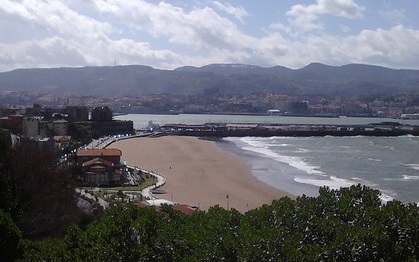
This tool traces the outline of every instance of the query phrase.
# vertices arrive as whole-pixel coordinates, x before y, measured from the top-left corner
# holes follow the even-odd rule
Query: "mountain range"
[[[359,96],[408,94],[419,90],[419,70],[403,69],[394,69],[377,66],[360,64],[351,64],[340,66],[331,66],[318,63],[313,63],[299,69],[292,69],[281,66],[276,66],[268,68],[250,65],[236,64],[213,64],[200,67],[185,66],[172,70],[163,70],[141,65],[85,67],[76,68],[20,69],[0,73],[0,92],[9,91],[29,91],[48,92],[56,94],[93,95],[103,97],[118,97],[132,95],[169,93],[189,95],[201,93],[204,89],[216,89],[226,93],[239,93],[245,95],[260,92],[268,92],[295,95],[326,95]]]

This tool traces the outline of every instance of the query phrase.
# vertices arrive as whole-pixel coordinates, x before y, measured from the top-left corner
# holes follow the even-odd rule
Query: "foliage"
[[[14,261],[19,258],[20,258],[23,251],[23,242],[22,235],[19,229],[12,219],[10,215],[3,212],[0,208],[0,253],[2,257],[2,261]]]
[[[68,134],[73,138],[71,139],[77,141],[82,145],[89,144],[91,141],[91,135],[89,130],[90,129],[80,124],[75,123],[70,121],[68,129]]]
[[[384,204],[380,201],[379,192],[361,185],[337,190],[322,188],[318,197],[301,196],[296,199],[284,198],[276,200],[270,205],[266,205],[243,214],[235,210],[226,210],[218,206],[213,207],[206,211],[197,211],[189,216],[174,210],[169,206],[164,206],[158,211],[152,208],[137,208],[131,205],[115,207],[107,211],[104,216],[83,229],[77,226],[71,227],[63,239],[56,241],[51,249],[46,248],[53,244],[50,239],[31,243],[31,250],[25,253],[25,260],[56,260],[61,257],[65,261],[414,261],[419,258],[419,208],[415,205],[392,201]]]
[[[31,146],[24,147],[19,146],[2,150],[2,154],[0,160],[0,208],[11,215],[13,219],[20,228],[24,236],[29,237],[36,237],[50,235],[59,235],[64,232],[67,225],[78,221],[80,217],[80,212],[76,205],[75,190],[73,181],[69,170],[61,166],[56,166],[56,160],[54,156]]]

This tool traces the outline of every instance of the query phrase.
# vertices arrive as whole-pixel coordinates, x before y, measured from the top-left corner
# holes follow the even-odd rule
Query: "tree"
[[[299,196],[294,200],[286,197],[273,201],[271,205],[266,205],[242,214],[235,210],[226,210],[218,206],[212,207],[206,212],[200,211],[187,215],[174,210],[169,206],[164,206],[157,210],[153,208],[137,208],[132,205],[112,207],[104,215],[84,228],[76,226],[70,227],[64,238],[54,242],[48,239],[33,243],[27,250],[25,259],[39,261],[47,261],[60,259],[66,261],[102,261],[106,260],[119,261],[416,261],[419,257],[419,207],[414,204],[406,204],[396,201],[391,201],[384,205],[379,199],[379,191],[360,185],[335,190],[321,188],[318,197]]]
[[[12,219],[10,215],[4,212],[0,208],[0,253],[2,257],[2,261],[14,261],[22,256],[23,252],[23,242],[22,235],[19,229]]]
[[[9,213],[19,226],[24,236],[28,237],[53,236],[61,235],[65,230],[68,224],[79,221],[82,212],[77,208],[75,193],[75,188],[71,174],[68,169],[57,166],[55,157],[51,154],[42,151],[36,148],[29,146],[18,146],[14,148],[9,148],[2,152],[0,163],[0,208]]]

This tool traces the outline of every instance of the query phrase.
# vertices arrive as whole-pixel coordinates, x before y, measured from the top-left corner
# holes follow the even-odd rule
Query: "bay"
[[[246,159],[253,175],[260,180],[272,186],[295,195],[303,195],[316,196],[320,186],[327,186],[333,189],[344,187],[359,183],[380,190],[383,201],[395,199],[405,202],[419,203],[419,137],[410,136],[392,137],[369,137],[358,136],[354,137],[273,137],[263,138],[259,137],[225,138],[217,145]],[[202,124],[211,122],[222,123],[256,123],[350,125],[386,122],[398,122],[411,125],[419,125],[419,120],[408,120],[377,118],[359,118],[351,117],[333,118],[231,115],[147,115],[131,114],[114,117],[119,120],[132,120],[136,129],[144,128],[148,125],[149,121],[161,125],[173,123],[192,124]]]

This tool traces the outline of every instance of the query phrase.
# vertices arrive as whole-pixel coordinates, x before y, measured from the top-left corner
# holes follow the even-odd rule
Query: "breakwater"
[[[205,137],[243,137],[250,136],[261,137],[284,136],[298,137],[325,136],[334,136],[338,137],[351,136],[380,136],[389,137],[409,135],[419,136],[419,126],[402,125],[398,123],[390,122],[374,123],[366,125],[296,125],[254,124],[232,124],[210,123],[202,125],[171,124],[162,126],[161,130],[164,134],[173,135]]]

